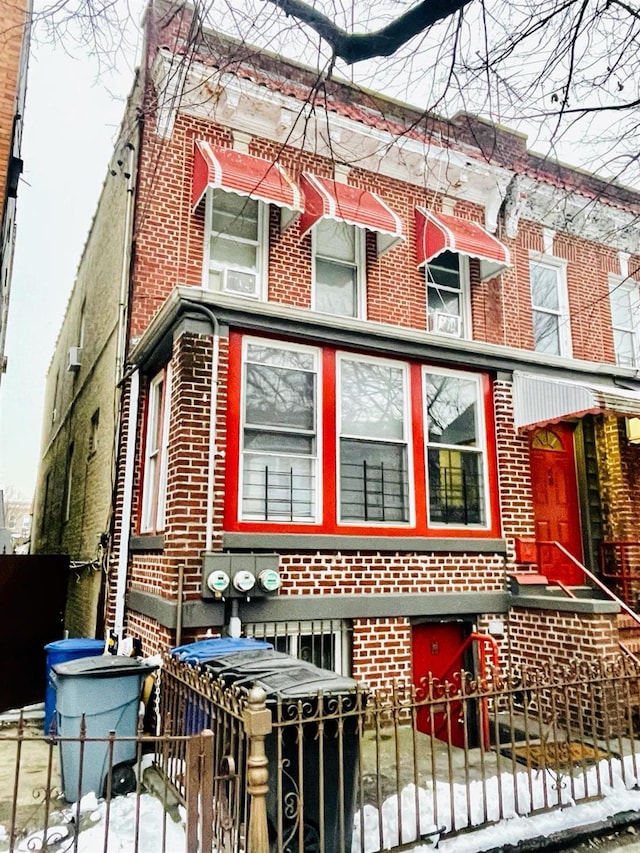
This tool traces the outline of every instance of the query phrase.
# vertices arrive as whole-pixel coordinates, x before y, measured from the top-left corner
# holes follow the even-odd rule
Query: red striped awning
[[[214,146],[203,140],[197,140],[195,144],[192,195],[193,210],[199,205],[208,187],[219,189],[239,195],[249,197],[298,212],[302,211],[302,198],[298,186],[282,167],[278,163],[260,158],[228,148]]]
[[[435,214],[420,207],[416,207],[416,255],[419,268],[423,266],[445,251],[449,251],[480,259],[481,263],[481,279],[485,280],[495,277],[511,265],[509,249],[477,223],[451,215],[441,213]]]
[[[301,178],[301,185],[304,196],[304,211],[300,219],[301,236],[305,234],[322,218],[328,218],[352,224],[358,227],[376,232],[378,240],[378,254],[382,254],[404,237],[402,223],[398,215],[390,208],[373,192],[365,190],[340,182],[319,177],[305,172]]]

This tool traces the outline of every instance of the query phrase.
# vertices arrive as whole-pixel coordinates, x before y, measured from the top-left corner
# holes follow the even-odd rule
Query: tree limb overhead
[[[310,27],[331,47],[335,55],[350,65],[374,57],[389,56],[413,37],[437,22],[447,18],[464,8],[472,0],[424,0],[380,30],[372,33],[360,33],[350,34],[340,28],[326,16],[301,0],[268,0],[284,12]]]

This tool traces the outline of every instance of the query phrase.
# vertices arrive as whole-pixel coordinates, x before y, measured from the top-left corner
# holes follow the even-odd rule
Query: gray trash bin
[[[52,669],[52,679],[56,688],[57,733],[60,740],[60,761],[63,793],[66,800],[72,803],[93,790],[98,797],[103,794],[106,776],[118,765],[136,760],[136,741],[114,741],[112,756],[107,738],[113,730],[119,738],[136,736],[142,680],[157,667],[122,656],[99,655],[54,665]],[[85,739],[80,739],[83,716],[85,721]]]

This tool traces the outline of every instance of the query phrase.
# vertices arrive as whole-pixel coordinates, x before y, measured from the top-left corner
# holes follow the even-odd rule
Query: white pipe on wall
[[[131,375],[130,380],[129,406],[127,420],[125,463],[121,526],[120,527],[120,545],[118,554],[115,599],[115,622],[114,629],[117,635],[122,639],[124,630],[124,617],[126,586],[129,555],[129,539],[131,528],[133,485],[135,469],[135,457],[139,393],[139,372],[136,368]]]

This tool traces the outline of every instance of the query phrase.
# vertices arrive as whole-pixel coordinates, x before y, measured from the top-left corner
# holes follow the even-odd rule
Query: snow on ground
[[[612,761],[612,779],[606,760],[572,780],[567,776],[559,780],[551,774],[540,772],[531,776],[524,772],[517,774],[515,787],[512,775],[505,774],[501,780],[503,815],[499,815],[498,779],[487,780],[485,797],[480,783],[472,783],[468,793],[466,786],[436,783],[437,819],[433,813],[434,791],[408,785],[398,797],[390,797],[379,810],[367,805],[362,811],[364,833],[361,840],[360,813],[355,815],[352,853],[374,853],[380,849],[380,834],[386,848],[416,840],[422,835],[426,838],[412,852],[424,851],[428,838],[444,853],[477,853],[524,840],[597,823],[622,812],[640,811],[640,796],[632,756],[624,762]],[[84,853],[187,853],[184,824],[175,822],[164,812],[160,800],[149,794],[113,798],[110,807],[90,793],[76,804],[52,817],[48,835],[48,853],[61,853],[72,850]],[[440,841],[436,825],[445,832],[451,828],[452,812],[457,815],[458,825],[466,822],[467,812],[473,825],[494,821],[493,825]],[[545,788],[552,803],[560,796],[563,808],[529,817],[517,817],[516,812],[516,795],[519,812],[544,805]],[[44,835],[41,830],[18,842],[15,853],[36,853],[43,849]],[[574,806],[575,799],[596,793],[599,773],[603,799]],[[0,851],[8,850],[8,836],[0,825]],[[76,849],[72,832],[77,820],[79,827]],[[106,821],[110,842],[105,848]],[[417,834],[418,813],[420,830]]]

